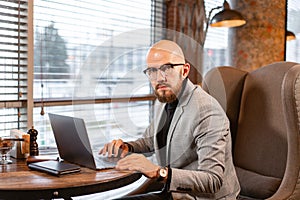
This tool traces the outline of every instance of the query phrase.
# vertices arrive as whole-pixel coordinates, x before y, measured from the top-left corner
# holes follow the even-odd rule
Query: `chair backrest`
[[[293,197],[300,199],[299,189],[300,182],[299,178],[300,158],[300,141],[299,136],[300,132],[299,128],[300,124],[300,65],[290,62],[278,62],[260,68],[250,73],[243,72],[245,76],[240,76],[234,78],[233,82],[238,81],[238,84],[228,84],[236,72],[237,69],[225,69],[227,73],[224,73],[224,67],[218,68],[207,74],[204,79],[204,88],[221,103],[230,120],[237,118],[236,127],[231,127],[233,134],[234,147],[233,152],[234,158],[234,162],[241,187],[241,196],[249,197],[257,199],[287,199]],[[215,77],[222,77],[226,93],[226,108],[220,97],[220,93],[216,94],[217,91],[211,82],[220,82],[219,78]],[[232,110],[240,110],[234,113],[235,118],[230,117]]]
[[[225,111],[230,121],[232,140],[233,148],[234,146],[237,129],[241,98],[244,85],[244,81],[247,74],[247,72],[232,67],[226,66],[221,66],[223,67],[214,68],[207,73],[204,80],[202,84],[203,89],[218,100],[222,107]]]

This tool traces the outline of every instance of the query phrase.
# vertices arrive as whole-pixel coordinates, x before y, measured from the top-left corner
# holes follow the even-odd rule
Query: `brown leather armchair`
[[[226,112],[230,121],[233,140],[233,150],[234,162],[241,187],[240,199],[267,199],[272,200],[295,199],[300,200],[300,180],[299,176],[300,162],[300,71],[300,64],[289,62],[278,62],[260,68],[249,73],[232,67],[219,67],[212,70],[206,74],[202,85],[204,89],[218,100]]]

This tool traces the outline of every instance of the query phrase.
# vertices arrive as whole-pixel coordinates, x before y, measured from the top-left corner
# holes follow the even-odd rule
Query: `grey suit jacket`
[[[169,189],[174,199],[236,199],[239,193],[240,188],[232,160],[231,143],[231,136],[229,126],[229,122],[223,110],[216,100],[205,92],[200,86],[196,86],[187,79],[187,83],[179,99],[179,102],[173,117],[167,137],[167,156],[169,164],[172,170],[172,175]],[[159,121],[164,111],[165,104],[157,101],[155,107],[154,119],[150,125],[146,130],[142,138],[130,143],[133,147],[134,151],[138,153],[155,152],[159,165],[160,151],[157,144],[156,137]]]

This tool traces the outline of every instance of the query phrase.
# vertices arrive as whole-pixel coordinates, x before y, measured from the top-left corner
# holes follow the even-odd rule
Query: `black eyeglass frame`
[[[175,68],[173,67],[176,66],[185,65],[185,63],[174,63],[176,64],[171,63],[167,63],[162,65],[158,68],[153,67],[149,67],[144,70],[143,71],[144,74],[149,78],[150,78],[150,76],[147,72],[147,71],[152,70],[156,72],[156,74],[159,70],[165,73],[165,71],[171,68]]]

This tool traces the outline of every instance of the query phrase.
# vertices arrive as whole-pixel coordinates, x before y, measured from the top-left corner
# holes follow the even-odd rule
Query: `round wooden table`
[[[139,179],[142,175],[139,173],[135,173],[124,171],[118,171],[114,169],[100,170],[93,170],[88,168],[82,167],[80,172],[76,173],[63,175],[59,177],[47,174],[47,173],[31,170],[27,166],[25,160],[15,160],[13,164],[5,165],[0,165],[0,199],[51,199],[56,198],[71,199],[71,197],[106,191],[128,185]]]

